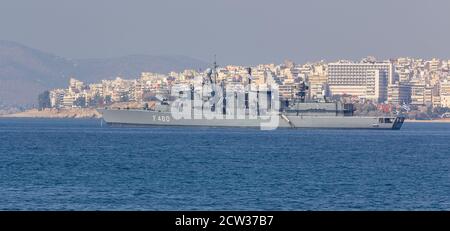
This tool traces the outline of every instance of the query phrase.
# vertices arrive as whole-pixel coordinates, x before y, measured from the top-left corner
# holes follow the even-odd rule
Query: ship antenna
[[[214,62],[213,66],[214,64],[214,68],[215,70],[218,66],[216,60],[216,55],[214,55]]]

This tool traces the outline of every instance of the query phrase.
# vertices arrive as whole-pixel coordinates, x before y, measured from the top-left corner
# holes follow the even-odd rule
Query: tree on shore
[[[38,99],[38,110],[42,110],[46,108],[50,108],[51,107],[50,96],[50,92],[48,91],[44,91],[43,93],[39,94]]]

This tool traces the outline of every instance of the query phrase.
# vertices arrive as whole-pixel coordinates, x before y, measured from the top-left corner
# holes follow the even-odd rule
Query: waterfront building
[[[424,104],[428,106],[432,106],[433,104],[433,87],[432,87],[428,85],[426,87],[425,85],[424,92]]]
[[[370,99],[376,102],[383,102],[387,100],[387,86],[394,83],[393,66],[390,62],[364,62],[358,63],[346,62],[328,63],[328,84],[332,95],[342,95],[346,94],[366,99]]]
[[[63,106],[63,103],[65,92],[63,89],[54,89],[49,92],[50,102],[52,108],[59,108]]]
[[[440,98],[440,103],[441,105],[439,106],[443,107],[450,108],[450,95],[441,95]]]
[[[66,108],[70,108],[74,106],[73,105],[75,101],[75,96],[71,94],[67,94],[69,93],[67,91],[63,98],[62,106]]]
[[[449,80],[446,79],[441,82],[440,81],[439,93],[440,97],[440,101],[441,107],[445,107],[450,108],[450,80]]]

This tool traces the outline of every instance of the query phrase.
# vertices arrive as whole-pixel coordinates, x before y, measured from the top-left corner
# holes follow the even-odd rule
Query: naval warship
[[[114,126],[191,126],[214,127],[253,127],[268,130],[280,128],[290,128],[295,129],[306,128],[363,129],[385,129],[400,130],[404,121],[404,117],[398,116],[365,117],[355,116],[353,104],[343,103],[339,101],[309,101],[305,99],[307,87],[306,82],[301,82],[293,99],[283,99],[273,87],[260,88],[252,83],[251,71],[249,67],[246,85],[228,84],[223,81],[219,83],[217,79],[217,66],[215,61],[213,67],[207,69],[198,84],[194,84],[178,88],[172,88],[172,97],[160,97],[155,107],[150,108],[146,105],[140,109],[107,108],[97,109],[102,115],[102,119],[109,125]],[[275,81],[269,81],[273,86]]]

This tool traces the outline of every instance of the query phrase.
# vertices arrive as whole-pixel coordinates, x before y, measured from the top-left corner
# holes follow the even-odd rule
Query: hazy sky
[[[209,0],[124,0],[120,1],[106,0],[41,0],[37,1],[23,0],[0,0],[0,40],[11,40],[68,58],[95,58],[112,57],[133,54],[176,54],[190,56],[211,62],[215,53],[220,64],[247,64],[279,62],[289,58],[297,62],[313,61],[323,59],[330,61],[340,58],[355,59],[371,55],[381,58],[404,56],[450,58],[450,1],[446,0],[326,0],[312,0],[308,1],[294,0],[223,0],[219,1]]]

